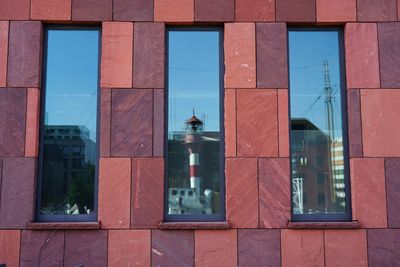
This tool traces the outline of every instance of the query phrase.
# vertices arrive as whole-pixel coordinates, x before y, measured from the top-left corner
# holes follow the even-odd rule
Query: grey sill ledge
[[[160,222],[159,225],[159,229],[164,230],[201,230],[205,229],[214,230],[223,230],[230,229],[230,222],[228,221],[225,221],[221,222]]]
[[[288,228],[293,229],[354,229],[361,228],[361,225],[359,221],[355,220],[356,221],[342,222],[295,222],[289,221],[288,224]]]
[[[35,230],[95,230],[100,229],[100,222],[29,222],[27,226],[28,229]]]

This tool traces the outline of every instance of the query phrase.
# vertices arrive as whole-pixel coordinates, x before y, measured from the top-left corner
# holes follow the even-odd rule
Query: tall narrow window
[[[37,216],[39,221],[72,221],[95,220],[97,202],[95,197],[98,161],[98,134],[97,130],[98,112],[99,49],[100,28],[67,27],[46,27],[45,32],[44,63],[41,120],[38,203]]]
[[[349,181],[346,125],[345,104],[345,96],[343,43],[342,30],[334,28],[330,28],[318,29],[290,29],[288,35],[289,45],[291,129],[292,209],[292,219],[304,221],[341,220],[351,220],[350,192]]]
[[[222,84],[222,30],[218,28],[171,28],[167,30],[168,44],[168,115],[167,152],[166,157],[167,161],[166,198],[166,220],[173,221],[207,221],[225,220],[224,191],[223,129]]]

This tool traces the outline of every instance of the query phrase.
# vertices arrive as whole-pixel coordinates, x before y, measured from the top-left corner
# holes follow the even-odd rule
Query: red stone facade
[[[400,7],[400,1],[391,0],[80,0],[0,0],[0,262],[12,266],[164,266],[400,266],[400,88]],[[164,167],[164,139],[165,29],[169,25],[224,25],[225,84],[224,113],[225,134],[226,218],[231,224],[228,230],[213,230],[205,224],[189,230],[159,230],[159,222],[163,221]],[[58,223],[39,226],[34,224],[38,147],[38,132],[42,66],[43,24],[96,24],[102,26],[100,125],[99,224],[77,224],[70,226]],[[340,229],[341,224],[312,224],[306,229],[290,229],[290,184],[287,25],[327,26],[334,25],[344,28],[347,93],[347,108],[353,219],[360,222],[358,229]]]

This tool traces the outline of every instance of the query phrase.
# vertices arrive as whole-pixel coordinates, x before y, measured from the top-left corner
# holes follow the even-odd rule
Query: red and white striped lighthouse
[[[197,196],[200,196],[200,183],[201,179],[199,175],[200,162],[199,158],[199,154],[202,141],[201,134],[203,127],[203,122],[196,117],[193,111],[193,116],[185,122],[186,126],[185,143],[186,148],[188,149],[189,155],[190,180],[190,186],[195,192]]]

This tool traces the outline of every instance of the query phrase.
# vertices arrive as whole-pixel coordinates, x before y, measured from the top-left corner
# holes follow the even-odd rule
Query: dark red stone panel
[[[161,266],[170,266],[179,267],[194,266],[194,231],[170,230],[171,231],[154,230],[152,233],[152,266],[156,267]]]
[[[23,88],[2,88],[0,91],[0,156],[24,156],[25,142],[25,134],[26,112],[27,90]]]
[[[363,153],[362,140],[362,136],[361,113],[361,108],[360,91],[357,89],[349,89],[348,92],[348,98],[347,102],[348,108],[348,124],[349,146],[349,153],[350,157],[362,157]]]
[[[135,23],[134,28],[134,51],[133,74],[133,87],[138,88],[164,88],[164,74],[165,70],[164,61],[165,56],[164,53],[165,49],[164,45],[165,41],[165,28],[163,23]]]
[[[0,230],[0,263],[4,264],[4,262],[8,266],[14,267],[15,266],[19,266],[20,252],[20,247],[21,231],[19,230]]]
[[[315,0],[276,0],[276,20],[286,22],[316,22],[316,4]]]
[[[1,228],[17,229],[26,228],[28,222],[32,221],[34,216],[34,203],[35,199],[34,195],[35,181],[35,158],[3,158],[3,172],[1,190],[0,225]]]
[[[9,87],[33,87],[37,88],[40,87],[40,66],[42,31],[41,21],[10,21],[10,27],[8,61],[8,68],[7,79]]]
[[[211,22],[218,21],[234,21],[235,12],[234,7],[235,9],[235,4],[234,0],[195,0],[195,21],[207,21]]]
[[[107,265],[107,231],[99,230],[101,231],[88,230],[84,231],[80,230],[76,231],[65,231],[65,236],[64,267],[74,267],[82,265],[85,266],[94,266],[99,267]]]
[[[269,1],[261,0],[252,0],[250,5],[248,0],[236,0],[235,5],[235,21],[275,21],[275,0],[267,0]]]
[[[23,230],[21,240],[20,265],[21,267],[42,266],[63,266],[64,240],[64,231],[53,231]]]
[[[105,21],[112,20],[112,0],[72,0],[72,20],[85,21]]]
[[[111,135],[110,137],[111,131],[111,92],[113,91],[106,89],[102,89],[101,91],[100,118],[100,157],[109,157],[110,155],[110,149]]]
[[[378,21],[397,21],[397,7],[396,0],[357,0],[357,17],[358,21],[363,21],[361,22],[369,21],[373,22]]]
[[[154,89],[154,108],[153,129],[154,133],[153,140],[153,156],[156,157],[163,157],[164,149],[164,91],[160,89],[156,89],[155,91]]]
[[[390,158],[385,160],[386,187],[387,195],[388,222],[389,228],[400,228],[400,158]]]
[[[0,15],[0,20],[29,20],[30,2],[30,0],[2,0],[1,2]]]
[[[290,195],[290,170],[289,159],[285,158],[277,158],[273,159],[259,159],[258,163],[259,181],[260,227],[271,228],[285,228],[290,217],[290,210],[291,206]]]
[[[400,266],[400,229],[374,229],[372,230],[368,230],[368,259],[370,267],[396,266]]]
[[[162,158],[150,158],[146,159],[132,159],[132,184],[131,217],[131,228],[157,228],[159,223],[163,218],[163,204],[164,198],[163,194],[164,190],[164,162]]]
[[[287,58],[287,32],[285,23],[256,23],[257,49],[257,88],[288,88]]]
[[[114,0],[113,13],[113,19],[116,21],[153,21],[153,7],[154,5],[153,0]]]
[[[400,88],[400,45],[399,41],[400,37],[400,22],[392,22],[390,23],[379,23],[378,26],[379,55],[380,59],[381,86],[383,88]]]
[[[280,247],[280,231],[276,229],[272,230],[260,229],[238,229],[238,266],[260,266],[268,267],[281,266]]]
[[[153,107],[153,94],[152,90],[129,89],[118,89],[112,91],[111,129],[111,156],[124,157],[131,157],[152,156],[153,123],[152,119]]]

